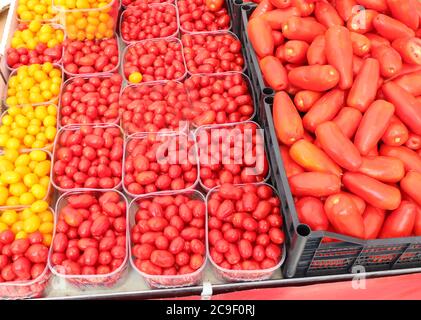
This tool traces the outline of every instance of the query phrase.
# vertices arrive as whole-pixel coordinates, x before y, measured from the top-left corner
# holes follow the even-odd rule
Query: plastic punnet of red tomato
[[[62,195],[59,199],[57,205],[57,212],[58,218],[52,245],[52,250],[49,256],[49,264],[54,274],[65,278],[71,283],[77,285],[91,285],[108,286],[113,285],[121,278],[126,266],[128,257],[127,252],[127,204],[123,195],[116,191],[105,190],[92,192],[69,192]]]
[[[58,134],[57,141],[54,152],[53,175],[52,182],[58,190],[66,191],[70,189],[78,188],[97,189],[111,189],[119,186],[122,179],[122,164],[124,143],[121,128],[116,125],[108,124],[110,125],[96,125],[68,126],[61,129]]]
[[[189,134],[179,132],[177,133],[149,133],[135,134],[129,137],[125,147],[124,173],[123,186],[127,193],[133,196],[157,192],[168,191],[176,191],[193,189],[198,181],[198,173],[197,150],[194,138]]]
[[[223,277],[232,281],[247,280],[261,280],[269,278],[280,265],[283,254],[283,250],[281,246],[284,242],[284,234],[282,230],[283,221],[280,211],[280,200],[272,188],[266,184],[256,184],[234,185],[226,183],[210,191],[207,197],[208,231],[210,258],[218,273]]]
[[[122,5],[127,7],[130,6],[139,6],[145,4],[151,4],[170,3],[174,3],[174,1],[172,0],[122,0]]]
[[[121,20],[120,33],[123,41],[128,42],[138,41],[147,39],[158,38],[163,38],[177,35],[178,31],[178,26],[177,11],[175,5],[169,3],[157,4],[149,4],[144,3],[137,6],[130,6],[123,12]]]
[[[186,69],[183,54],[183,49],[180,39],[170,37],[163,39],[153,39],[137,42],[127,47],[124,56],[123,69],[125,77],[130,83],[146,82],[168,80],[179,80],[183,79],[186,73]]]
[[[133,265],[145,278],[152,287],[168,287],[194,285],[201,279],[201,274],[206,262],[206,244],[205,240],[206,208],[203,195],[196,191],[192,190],[185,192],[167,192],[161,195],[153,195],[136,200],[131,205],[131,217],[133,221],[131,225],[131,261]]]
[[[120,106],[122,109],[122,125],[126,134],[131,134],[139,132],[177,131],[182,131],[188,129],[188,124],[186,116],[189,114],[191,106],[184,86],[181,82],[173,81],[164,81],[160,83],[132,85],[125,87],[120,97]]]
[[[47,266],[47,260],[54,227],[54,215],[47,202],[42,200],[38,200],[29,207],[24,209],[10,209],[1,211],[0,224],[0,295],[4,298],[23,298],[40,297],[47,285],[50,276]]]
[[[9,68],[15,69],[22,65],[41,64],[46,62],[57,63],[62,59],[63,49],[62,43],[64,39],[64,31],[58,25],[48,24],[43,24],[36,20],[26,24],[21,24],[17,26],[17,29],[14,33],[11,42],[11,46],[7,51],[6,61]]]
[[[107,39],[85,40],[80,41],[78,40],[72,40],[66,39],[64,43],[64,49],[63,64],[64,70],[68,75],[73,76],[83,74],[112,73],[118,69],[120,56],[119,55],[119,45],[117,35],[112,38]]]
[[[71,78],[66,81],[63,87],[60,99],[60,120],[59,122],[61,126],[79,124],[117,123],[119,118],[119,97],[123,78],[118,74],[111,75],[80,77]]]
[[[179,0],[177,4],[180,20],[180,27],[183,32],[202,32],[224,30],[230,30],[231,22],[224,0],[193,0],[195,1],[187,0]],[[212,6],[212,2],[217,5]]]
[[[188,110],[188,117],[195,126],[231,123],[250,120],[255,113],[254,106],[252,86],[248,77],[241,73],[233,72],[215,75],[194,75],[186,80],[185,84],[191,104],[191,109]]]
[[[298,1],[287,2],[271,0],[260,3],[254,11],[248,24],[249,39],[260,61],[260,67],[266,83],[279,92],[274,97],[273,114],[276,133],[281,146],[281,152],[300,221],[309,225],[312,230],[326,230],[365,239],[408,237],[421,235],[421,199],[418,191],[421,187],[421,57],[421,44],[419,22],[420,2],[411,0],[351,1],[317,1],[313,3]]]
[[[199,152],[200,170],[200,182],[203,187],[209,189],[227,183],[237,184],[262,182],[266,179],[269,171],[268,161],[266,157],[262,129],[254,122],[249,121],[236,124],[204,126],[197,129],[196,135],[196,139]]]
[[[242,54],[241,43],[233,33],[227,32],[214,32],[216,33],[194,34],[186,34],[182,36],[182,40],[187,69],[190,74],[203,73],[218,73],[230,71],[235,71],[242,72],[244,69],[244,59]]]

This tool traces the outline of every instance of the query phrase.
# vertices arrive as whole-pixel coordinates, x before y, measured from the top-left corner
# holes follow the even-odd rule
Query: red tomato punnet
[[[250,120],[254,114],[254,104],[250,80],[243,74],[236,72],[214,75],[194,75],[185,81],[185,85],[191,104],[183,112],[184,116],[192,122],[195,126],[232,123]]]
[[[244,59],[242,54],[241,43],[233,33],[227,32],[214,32],[216,33],[193,34],[186,34],[182,36],[181,40],[183,44],[184,51],[184,55],[186,62],[187,69],[190,74],[205,73],[218,73],[230,71],[235,71],[242,72],[244,68]]]
[[[235,184],[260,182],[265,180],[269,171],[269,167],[265,152],[263,136],[260,127],[254,122],[249,121],[237,124],[214,126],[204,126],[199,128],[196,133],[196,138],[199,151],[200,171],[200,180],[202,185],[206,188],[210,189],[216,186],[226,183],[231,183]]]
[[[63,60],[62,60],[65,73],[70,76],[73,76],[81,74],[87,74],[108,73],[116,71],[119,65],[120,56],[119,55],[119,48],[117,36],[114,36],[113,38],[101,40],[86,40],[82,41],[65,39],[64,44],[64,51]]]
[[[126,230],[127,220],[127,202],[123,195],[116,191],[108,191],[83,192],[69,192],[62,195],[58,201],[58,222],[62,225],[61,229],[56,228],[52,244],[52,251],[49,257],[49,263],[54,274],[66,278],[71,283],[78,285],[112,285],[120,279],[128,259],[127,248],[127,234]],[[90,275],[99,275],[103,277],[90,277]]]
[[[229,30],[231,25],[230,15],[228,15],[228,11],[225,5],[212,7],[214,6],[207,5],[208,0],[198,0],[194,1],[186,0],[177,0],[177,5],[179,16],[179,21],[181,30],[183,33],[216,31],[221,30]]]
[[[122,179],[123,143],[122,130],[118,125],[87,125],[67,127],[60,130],[57,137],[54,153],[53,174],[52,180],[55,187],[60,190],[67,190],[76,188],[99,189],[111,189],[116,187],[120,184]]]
[[[101,76],[79,77],[71,78],[64,83],[60,99],[60,104],[59,112],[60,122],[60,126],[80,124],[94,124],[117,123],[119,116],[119,96],[123,78],[118,73],[113,75]]]
[[[206,261],[207,245],[205,241],[206,207],[203,195],[197,191],[192,190],[185,192],[169,192],[159,195],[152,195],[133,201],[130,207],[131,224],[130,228],[131,238],[131,264],[137,269],[150,285],[170,287],[192,285],[198,282],[201,278],[201,272]]]
[[[240,185],[224,184],[212,190],[207,196],[208,234],[210,257],[212,264],[217,267],[218,273],[229,280],[236,279],[261,280],[270,277],[274,269],[281,262],[283,251],[281,246],[284,242],[284,234],[282,229],[283,221],[280,210],[281,203],[277,195],[268,184],[250,184]],[[251,270],[255,272],[242,272]]]
[[[185,87],[182,83],[175,81],[165,81],[160,83],[132,85],[125,87],[120,97],[119,103],[120,103],[123,130],[129,135],[138,132],[179,131],[186,130],[188,126],[186,120],[190,120],[188,117],[191,111],[191,107]]]
[[[147,39],[158,38],[162,38],[174,36],[178,33],[178,28],[177,11],[175,5],[167,3],[159,4],[149,4],[143,3],[138,5],[129,7],[122,13],[120,29],[120,33],[123,41],[128,42],[138,41]]]
[[[192,136],[185,133],[144,133],[132,136],[126,143],[125,154],[123,186],[127,193],[133,196],[161,191],[184,190],[193,188],[196,184],[198,177],[197,148]]]
[[[180,80],[184,78],[186,70],[183,54],[183,49],[180,40],[171,37],[163,39],[149,39],[134,43],[126,47],[123,59],[123,69],[125,78],[132,83],[146,82],[168,80]]]

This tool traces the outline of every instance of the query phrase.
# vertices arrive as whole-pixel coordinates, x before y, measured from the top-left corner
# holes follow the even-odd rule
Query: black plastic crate
[[[266,85],[261,73],[259,65],[258,59],[253,48],[250,43],[248,35],[247,30],[248,21],[249,17],[257,6],[255,3],[245,3],[240,6],[239,7],[241,15],[241,23],[240,34],[239,36],[244,48],[246,49],[246,53],[245,57],[249,75],[258,96],[258,100],[263,102],[263,99],[267,96],[271,96],[274,94],[274,90]]]
[[[284,229],[287,236],[287,259],[283,268],[284,274],[286,278],[299,277],[308,277],[379,271],[414,268],[421,267],[421,237],[414,237],[372,240],[363,240],[330,232],[317,231],[313,232],[310,227],[299,222],[293,198],[285,171],[274,127],[272,115],[273,97],[265,97],[259,115],[260,123],[265,132],[265,138],[271,170],[272,182],[281,197],[285,221]],[[339,241],[326,243],[322,240],[329,238]]]
[[[241,30],[241,9],[242,5],[254,5],[254,3],[252,2],[246,2],[242,0],[226,0],[226,3],[231,16],[232,22],[232,30],[236,35],[240,36]]]

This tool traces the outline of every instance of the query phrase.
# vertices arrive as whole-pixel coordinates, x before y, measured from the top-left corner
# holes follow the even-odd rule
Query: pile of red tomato
[[[122,195],[115,191],[92,193],[70,193],[60,199],[58,204],[62,206],[59,213],[54,239],[52,246],[51,265],[57,273],[65,275],[82,275],[109,274],[114,271],[121,270],[127,257],[126,208],[126,201]],[[119,278],[113,277],[114,281]]]
[[[282,250],[280,246],[284,241],[284,235],[281,229],[282,225],[282,218],[280,212],[280,200],[274,193],[271,187],[265,184],[250,184],[242,186],[237,186],[230,184],[223,184],[211,193],[207,203],[208,213],[208,237],[212,262],[224,269],[241,270],[263,270],[275,267],[280,261],[282,254]]]
[[[273,106],[274,125],[281,148],[281,153],[300,221],[315,230],[326,230],[364,239],[407,237],[421,234],[421,197],[418,191],[421,187],[421,94],[420,22],[421,2],[414,0],[389,0],[293,1],[262,0],[253,12],[248,23],[248,36],[259,60],[260,69],[267,84],[277,91]]]
[[[132,251],[135,266],[142,272],[148,275],[180,275],[191,274],[201,268],[206,260],[205,233],[206,206],[199,193],[191,192],[186,194],[172,195],[159,195],[141,199],[137,202],[138,209],[135,214],[135,223],[131,230],[132,241],[134,245]]]
[[[91,74],[108,72],[112,72],[116,70],[119,64],[119,56],[118,39],[115,37],[110,39],[76,41],[72,40],[66,40],[64,43],[64,48],[63,65],[65,72],[72,76],[82,74]]]

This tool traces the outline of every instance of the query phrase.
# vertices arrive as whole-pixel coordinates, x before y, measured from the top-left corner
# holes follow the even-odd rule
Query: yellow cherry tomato
[[[15,149],[15,150],[19,148],[20,146],[20,141],[16,138],[10,138],[6,143],[6,148],[11,149]]]
[[[13,166],[12,162],[6,159],[2,158],[1,160],[0,158],[0,173],[2,173],[6,171],[13,171],[14,166]]]
[[[0,178],[3,183],[7,184],[11,184],[19,182],[21,178],[19,174],[17,172],[11,171],[6,171],[2,173]]]
[[[7,160],[14,162],[18,158],[19,154],[20,153],[16,150],[12,149],[7,149],[9,150],[5,150],[5,154],[4,155]]]
[[[28,27],[29,30],[33,32],[34,32],[34,33],[39,31],[41,27],[41,23],[39,21],[35,20],[33,21],[31,21]]]
[[[45,188],[48,190],[48,189],[50,182],[50,177],[48,176],[43,176],[45,177],[41,177],[39,183],[40,184]]]
[[[9,226],[13,225],[18,219],[18,215],[15,210],[7,210],[2,213],[1,218],[2,222],[8,225]]]
[[[14,170],[17,173],[22,177],[31,172],[31,169],[27,166],[16,166]]]
[[[45,134],[46,138],[50,141],[54,141],[57,131],[58,130],[54,127],[47,127],[45,130]]]
[[[6,206],[14,207],[20,205],[19,198],[15,196],[9,196],[6,202]]]
[[[23,180],[25,185],[30,188],[31,187],[35,184],[39,183],[39,181],[38,176],[34,173],[30,173],[26,175],[25,175]]]
[[[30,208],[26,208],[20,212],[19,216],[20,220],[25,220],[29,218],[30,217],[35,214]]]
[[[16,222],[12,225],[11,230],[16,234],[20,231],[24,230],[23,229],[23,226],[24,222],[22,221],[18,221]]]
[[[15,116],[15,121],[18,126],[22,128],[27,128],[29,124],[29,122],[28,118],[23,115],[19,114]]]
[[[35,213],[40,213],[46,211],[48,208],[48,203],[46,201],[42,200],[36,200],[31,206],[31,211]]]
[[[39,162],[43,161],[47,159],[47,153],[43,151],[39,150],[34,150],[29,153],[29,155],[31,160]]]
[[[32,146],[35,141],[35,137],[33,135],[29,135],[29,134],[25,136],[23,140],[24,145],[29,148]]]
[[[14,196],[19,197],[27,191],[27,188],[24,183],[20,182],[19,182],[15,184],[11,184],[9,187],[9,192]]]
[[[18,156],[15,161],[15,165],[18,166],[28,166],[31,160],[30,154],[25,153]]]
[[[25,220],[24,221],[23,230],[28,233],[32,233],[38,230],[40,226],[41,222],[41,220],[37,215],[33,215]]]
[[[55,127],[56,125],[56,117],[52,116],[53,115],[49,115],[45,117],[43,121],[44,126],[49,127]]]
[[[19,201],[21,205],[31,205],[35,200],[35,198],[32,193],[28,192],[26,192],[19,196]]]
[[[139,83],[143,80],[141,79],[143,78],[141,73],[139,72],[135,72],[129,75],[129,81],[133,83]]]
[[[50,160],[46,160],[37,164],[34,169],[34,173],[38,176],[40,177],[47,176],[50,172],[51,166],[51,162]]]
[[[45,187],[40,184],[36,184],[31,187],[31,192],[34,196],[36,199],[41,200],[39,199],[44,199],[47,193],[47,191]]]
[[[46,222],[52,222],[54,221],[54,217],[51,211],[49,210],[43,212],[40,212],[38,215],[43,223]]]
[[[48,114],[54,116],[58,115],[57,114],[57,107],[54,105],[49,105],[47,108]],[[9,111],[10,113],[10,108]]]

